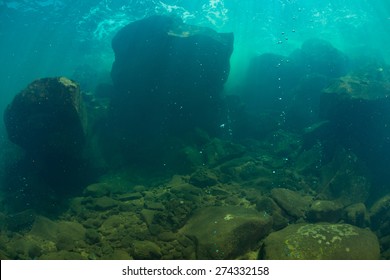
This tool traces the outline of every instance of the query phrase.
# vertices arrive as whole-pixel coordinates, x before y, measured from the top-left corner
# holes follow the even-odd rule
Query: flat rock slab
[[[240,207],[230,206],[222,206],[220,207],[206,207],[195,213],[181,230],[183,234],[194,240],[197,245],[196,251],[198,259],[233,259],[243,254],[247,251],[254,248],[262,238],[268,234],[272,226],[272,219],[268,215],[259,212],[253,209],[248,209]]]
[[[260,255],[262,259],[275,260],[358,260],[364,259],[368,260],[375,259],[379,259],[380,255],[379,243],[375,234],[369,230],[360,228],[347,224],[295,224],[287,227],[282,230],[272,233],[265,239],[263,248],[261,250]]]

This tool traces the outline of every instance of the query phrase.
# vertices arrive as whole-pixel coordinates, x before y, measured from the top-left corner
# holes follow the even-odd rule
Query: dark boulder
[[[331,127],[328,135],[332,135],[345,147],[352,150],[357,156],[366,162],[369,167],[374,179],[374,183],[379,196],[385,194],[389,189],[380,189],[387,184],[388,165],[390,164],[390,116],[388,112],[390,111],[390,72],[387,66],[372,65],[343,77],[336,80],[327,88],[323,92],[321,96],[320,112],[323,118],[329,120]]]
[[[212,134],[219,132],[220,118],[223,107],[223,102],[220,95],[230,70],[230,56],[233,50],[233,33],[218,33],[208,28],[199,27],[185,24],[178,18],[163,16],[153,16],[148,18],[131,23],[120,30],[112,40],[112,46],[115,53],[115,61],[112,67],[111,75],[115,92],[112,97],[111,112],[110,120],[115,128],[114,134],[123,139],[132,146],[146,146],[150,143],[155,143],[157,139],[165,139],[169,136],[181,136],[197,127]]]
[[[18,160],[6,168],[4,182],[4,189],[8,210],[17,212],[29,208],[52,213],[56,210],[60,210],[60,206],[67,195],[74,192],[88,180],[90,180],[89,168],[84,155],[86,140],[86,135],[85,131],[86,121],[85,111],[78,84],[64,77],[46,78],[34,81],[18,94],[7,108],[4,115],[4,121],[10,140],[21,147],[26,152]]]
[[[84,128],[84,124],[86,120],[79,87],[76,83],[64,77],[58,78],[46,78],[37,80],[33,82],[25,89],[18,94],[7,108],[4,115],[4,120],[8,135],[10,140],[21,147],[28,153],[33,153],[41,155],[56,154],[70,156],[75,156],[79,154],[82,149],[85,142]]]

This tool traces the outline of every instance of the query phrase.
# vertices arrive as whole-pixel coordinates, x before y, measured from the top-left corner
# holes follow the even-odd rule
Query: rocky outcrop
[[[55,154],[74,157],[78,156],[83,147],[85,140],[84,130],[86,119],[82,100],[78,84],[64,77],[57,78],[45,78],[34,81],[18,94],[7,108],[4,115],[4,120],[8,135],[10,140],[21,147],[29,154],[33,153],[42,157]]]
[[[64,77],[45,78],[34,81],[18,94],[14,98],[12,102],[7,108],[4,114],[5,125],[10,140],[21,147],[25,152],[15,164],[13,168],[8,169],[5,176],[6,196],[10,203],[11,207],[10,211],[20,211],[30,207],[53,211],[64,196],[70,194],[87,180],[87,163],[84,157],[84,151],[86,140],[86,113],[78,84]]]
[[[121,29],[112,40],[112,46],[115,53],[115,60],[113,64],[111,74],[115,92],[112,97],[111,112],[110,120],[115,128],[116,138],[126,139],[120,145],[127,147],[133,155],[141,152],[144,147],[149,150],[156,146],[160,147],[165,139],[176,136],[182,138],[184,134],[199,128],[213,134],[219,133],[221,121],[222,99],[220,95],[230,70],[230,56],[233,50],[233,33],[218,33],[210,29],[185,24],[178,18],[163,16],[154,16],[145,19],[133,22]]]
[[[329,120],[330,124],[328,135],[332,135],[339,143],[356,154],[361,159],[365,161],[371,172],[375,184],[379,186],[371,195],[378,197],[385,194],[381,188],[387,184],[387,167],[390,163],[390,116],[388,113],[390,110],[390,71],[388,66],[384,65],[375,64],[370,66],[366,66],[348,75],[335,80],[329,87],[324,90],[321,96],[320,110],[323,118]]]

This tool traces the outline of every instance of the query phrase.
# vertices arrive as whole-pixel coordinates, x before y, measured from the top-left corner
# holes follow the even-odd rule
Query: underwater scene
[[[160,0],[85,0],[1,0],[0,5],[0,109],[3,118],[0,127],[0,259],[118,260],[229,259],[257,260],[390,259],[390,2],[385,0]]]

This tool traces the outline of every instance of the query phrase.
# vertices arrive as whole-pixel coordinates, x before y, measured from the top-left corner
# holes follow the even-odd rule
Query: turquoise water
[[[61,75],[74,76],[77,69],[88,71],[89,67],[100,73],[102,80],[110,69],[113,59],[113,53],[110,47],[110,41],[117,30],[129,22],[154,14],[174,14],[182,18],[186,23],[207,26],[222,32],[235,32],[235,50],[231,61],[232,67],[228,88],[237,85],[251,56],[271,51],[276,53],[288,54],[303,43],[306,39],[314,37],[324,39],[351,55],[369,54],[384,57],[387,61],[390,56],[388,48],[389,42],[390,4],[386,1],[365,1],[361,0],[323,1],[230,0],[190,1],[126,1],[122,0],[88,1],[21,1],[0,1],[0,32],[1,36],[0,59],[6,66],[0,70],[1,97],[0,105],[2,109],[15,94],[35,78]]]
[[[212,252],[202,255],[193,239],[208,236],[200,232],[188,239],[200,219],[206,232],[211,220],[222,217],[228,227],[220,229],[222,248],[231,243],[229,220],[236,216],[243,219],[260,214],[263,218],[264,235],[248,238],[243,234],[234,244],[259,252],[259,241],[297,221],[343,223],[372,230],[372,258],[390,258],[389,225],[383,222],[390,218],[388,168],[390,161],[390,105],[388,99],[390,87],[390,5],[389,1],[337,0],[332,1],[266,0],[126,0],[50,1],[0,0],[0,111],[4,119],[0,127],[0,258],[83,258],[94,259],[117,258],[250,258],[249,251],[232,250],[226,257]],[[50,100],[50,92],[33,95],[44,87],[76,94],[70,112],[54,102],[54,109],[36,106],[12,108],[13,100],[24,100],[17,94],[38,78],[24,93]],[[140,29],[123,37],[118,36],[125,26],[135,26],[145,19],[150,21]],[[46,227],[52,227],[65,234],[51,237],[56,246],[47,247]],[[155,22],[174,28],[161,31]],[[67,79],[42,79],[63,76],[76,81],[80,86]],[[356,258],[341,251],[339,258]],[[301,256],[301,252],[291,252],[289,256]],[[169,43],[157,46],[164,39]],[[27,244],[32,235],[33,245]]]

